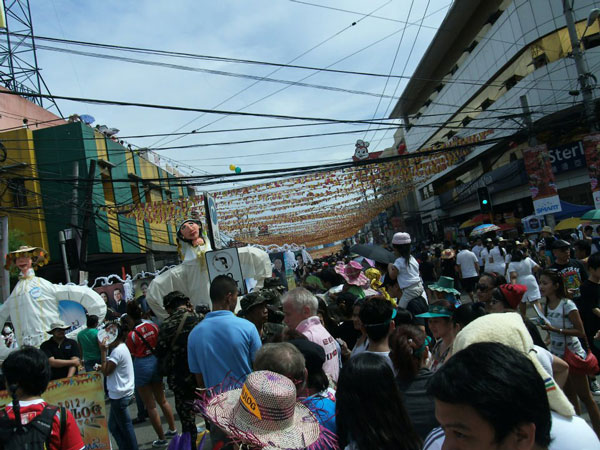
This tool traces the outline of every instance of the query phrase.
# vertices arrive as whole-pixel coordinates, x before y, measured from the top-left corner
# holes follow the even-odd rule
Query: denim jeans
[[[127,396],[120,399],[110,399],[111,408],[108,423],[108,427],[116,442],[119,450],[138,450],[138,446],[131,418],[128,411],[128,407],[131,400],[131,396]]]
[[[90,372],[94,370],[93,368],[95,364],[99,364],[102,362],[99,360],[85,360],[84,363],[84,367],[86,372]]]

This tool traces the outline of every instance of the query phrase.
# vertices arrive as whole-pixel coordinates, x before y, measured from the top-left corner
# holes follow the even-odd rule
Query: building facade
[[[42,269],[46,277],[54,281],[65,281],[58,233],[67,229],[67,257],[70,267],[78,270],[81,241],[77,234],[87,241],[87,263],[85,267],[90,279],[111,274],[131,273],[131,267],[145,264],[148,255],[152,254],[159,268],[166,263],[177,262],[175,229],[168,221],[149,221],[123,213],[139,204],[152,204],[175,201],[195,195],[194,189],[184,184],[174,175],[148,159],[143,153],[133,151],[81,121],[34,130],[22,128],[14,131],[0,133],[0,142],[4,147],[7,157],[0,164],[4,187],[0,194],[0,215],[8,216],[10,230],[22,236],[27,244],[43,247],[48,250],[51,263]],[[93,183],[89,179],[92,162],[94,160]]]
[[[523,0],[462,0],[453,4],[405,89],[390,117],[403,119],[407,152],[451,146],[460,140],[474,143],[467,157],[416,187],[413,197],[417,204],[413,220],[418,221],[429,235],[442,235],[444,228],[454,228],[479,212],[477,188],[487,187],[491,196],[495,221],[508,227],[534,211],[523,160],[523,150],[535,141],[548,147],[563,210],[571,209],[571,204],[594,205],[581,141],[590,131],[587,124],[563,8],[563,0],[542,0],[534,2]],[[582,39],[585,60],[592,75],[600,66],[600,28],[597,20],[588,25],[587,20],[591,10],[600,6],[600,1],[575,1],[574,14],[578,36]],[[528,104],[530,115],[525,114],[524,103]]]

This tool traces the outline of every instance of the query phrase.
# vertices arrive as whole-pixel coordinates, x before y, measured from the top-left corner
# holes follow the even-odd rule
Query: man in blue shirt
[[[237,304],[238,291],[236,283],[232,278],[225,276],[218,276],[212,282],[210,288],[210,295],[213,307],[211,312],[191,331],[188,340],[188,359],[190,370],[195,375],[198,386],[202,388],[210,388],[232,379],[244,382],[246,377],[252,370],[252,363],[255,353],[261,346],[261,341],[255,325],[247,320],[235,316],[233,312]]]

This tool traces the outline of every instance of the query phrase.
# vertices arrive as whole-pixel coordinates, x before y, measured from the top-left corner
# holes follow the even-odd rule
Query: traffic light
[[[488,191],[488,187],[481,187],[477,189],[477,194],[479,202],[480,211],[483,213],[487,213],[491,212],[492,207],[491,198]]]

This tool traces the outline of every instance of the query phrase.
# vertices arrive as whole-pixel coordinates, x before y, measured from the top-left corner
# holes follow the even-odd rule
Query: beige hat
[[[549,226],[544,226],[541,231],[544,232],[553,233],[552,228]]]
[[[493,313],[479,318],[470,323],[458,333],[453,343],[452,352],[456,353],[472,344],[480,342],[495,342],[503,344],[522,352],[529,358],[544,381],[550,406],[552,410],[566,417],[575,416],[575,410],[561,389],[543,367],[536,356],[533,341],[519,313]]]
[[[48,332],[49,333],[57,329],[67,330],[71,327],[67,325],[63,322],[64,321],[59,320],[58,321],[51,323],[50,328]]]

